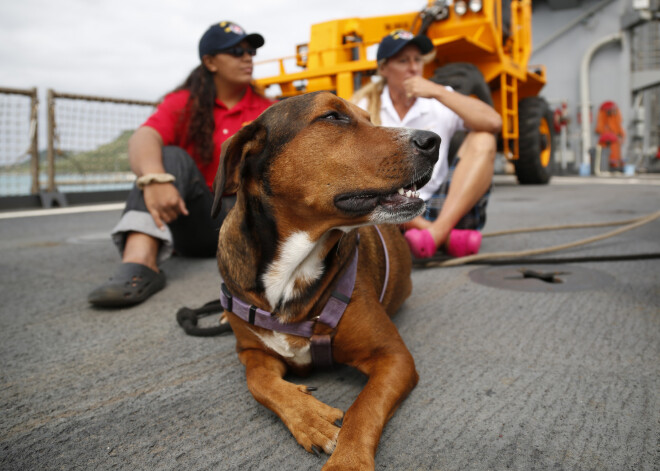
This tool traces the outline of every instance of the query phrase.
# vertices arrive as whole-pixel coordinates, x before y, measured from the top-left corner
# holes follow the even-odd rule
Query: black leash
[[[550,258],[513,258],[486,260],[476,260],[472,262],[466,262],[465,265],[514,265],[537,264],[563,264],[574,263],[607,262],[634,261],[643,260],[660,259],[660,252],[654,252],[650,253],[641,253],[624,255],[578,256]],[[436,257],[432,257],[428,259],[419,259],[413,258],[413,267],[417,268],[434,267],[433,263],[453,259],[443,254]]]
[[[215,313],[222,313],[224,309],[219,299],[216,299],[205,304],[199,308],[193,309],[186,307],[180,308],[176,315],[177,322],[188,335],[204,337],[220,335],[227,332],[231,332],[231,327],[228,322],[209,327],[197,327],[199,318],[206,317]]]

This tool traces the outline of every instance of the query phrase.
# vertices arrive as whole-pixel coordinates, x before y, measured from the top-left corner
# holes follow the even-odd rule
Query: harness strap
[[[354,288],[356,278],[358,262],[358,249],[356,248],[352,261],[340,279],[318,318],[318,322],[322,323],[330,327],[334,330],[338,324],[345,311],[348,304]],[[330,334],[317,334],[310,336],[311,343],[310,350],[313,364],[315,367],[328,368],[333,365],[332,354],[332,338]]]
[[[313,331],[314,321],[304,321],[296,323],[285,324],[280,322],[271,312],[265,311],[247,303],[236,297],[232,296],[224,283],[222,283],[221,288],[220,301],[225,310],[233,313],[245,321],[253,325],[278,332],[310,338]]]
[[[329,367],[333,366],[332,351],[332,336],[328,334],[313,334],[313,329],[316,322],[322,323],[335,330],[349,303],[354,289],[357,272],[358,260],[358,250],[356,246],[355,252],[349,266],[339,280],[335,288],[319,316],[313,320],[283,324],[270,312],[262,310],[235,297],[231,294],[223,282],[221,286],[220,301],[225,310],[233,313],[250,324],[270,330],[287,334],[310,338],[310,349],[313,365],[317,367]],[[384,248],[386,269],[384,284],[379,301],[382,302],[388,284],[390,267],[388,251],[384,238],[378,227],[374,225]]]
[[[319,317],[319,321],[335,329],[339,322],[350,300],[350,296],[353,292],[357,270],[358,253],[356,248],[356,252],[351,265],[345,273]],[[333,365],[332,350],[332,337],[328,334],[320,335],[316,334],[311,337],[311,353],[313,365],[324,368],[328,368]],[[379,302],[382,302],[388,285],[390,265],[386,242],[378,226],[374,226],[380,238],[384,250],[386,270],[385,279],[379,300]]]
[[[380,238],[383,247],[385,258],[385,279],[379,300],[382,303],[388,284],[389,279],[390,265],[389,256],[386,243],[384,238],[378,226],[374,226]]]

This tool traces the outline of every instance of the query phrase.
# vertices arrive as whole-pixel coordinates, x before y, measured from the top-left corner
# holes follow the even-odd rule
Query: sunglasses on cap
[[[245,48],[241,46],[236,46],[234,47],[218,51],[214,54],[228,54],[234,57],[239,58],[243,56],[246,53],[251,56],[255,56],[258,51],[254,48]]]

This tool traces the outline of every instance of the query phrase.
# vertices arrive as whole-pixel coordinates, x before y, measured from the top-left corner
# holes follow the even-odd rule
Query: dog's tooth
[[[403,188],[399,188],[398,192],[400,195],[404,195],[405,192]]]
[[[410,190],[409,189],[406,193],[406,196],[409,197],[409,198],[413,196],[413,192]]]

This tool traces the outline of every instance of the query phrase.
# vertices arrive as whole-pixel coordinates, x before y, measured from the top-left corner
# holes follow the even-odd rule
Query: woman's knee
[[[163,165],[166,171],[176,176],[184,176],[189,174],[196,169],[196,164],[190,155],[182,148],[175,146],[165,146],[162,151]]]
[[[482,132],[472,132],[468,133],[461,149],[460,155],[461,159],[469,158],[485,158],[494,161],[496,153],[497,145],[496,138],[492,133]]]

